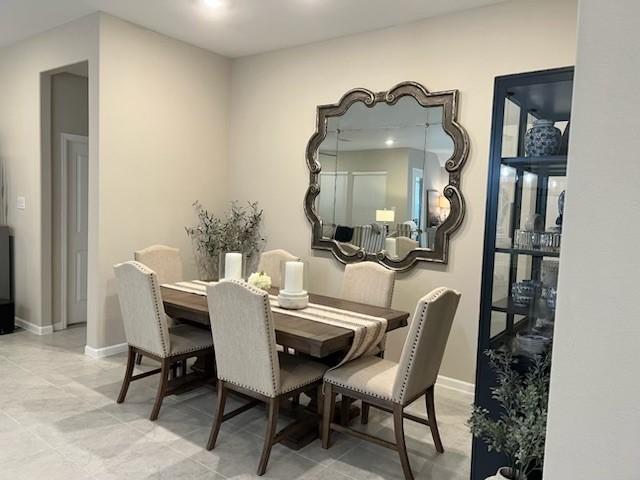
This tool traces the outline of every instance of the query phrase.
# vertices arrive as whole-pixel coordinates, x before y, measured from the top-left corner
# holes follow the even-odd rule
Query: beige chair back
[[[345,267],[343,279],[341,298],[347,300],[376,306],[389,308],[391,305],[395,281],[395,272],[373,262],[359,262],[361,263],[349,264]]]
[[[461,294],[453,290],[442,287],[432,291],[421,299],[416,308],[402,352],[393,389],[393,397],[404,404],[412,400],[429,387],[435,384]]]
[[[268,294],[243,282],[232,280],[225,280],[207,287],[207,293],[218,375],[220,379],[272,398],[276,396],[280,383],[280,373],[276,347],[275,333]]]
[[[300,261],[300,258],[282,249],[276,249],[274,250],[266,251],[261,254],[258,266],[258,272],[264,272],[271,278],[272,286],[275,287],[280,288],[284,286],[283,269],[283,263],[289,261]]]
[[[156,273],[159,284],[174,283],[179,282],[184,280],[183,265],[179,249],[162,245],[154,245],[144,249],[134,252],[134,260],[145,265]]]
[[[126,338],[129,345],[137,347],[145,351],[163,358],[168,356],[170,352],[170,338],[167,319],[163,305],[158,281],[155,272],[139,262],[129,261],[114,266],[118,290],[118,294],[124,325]]]

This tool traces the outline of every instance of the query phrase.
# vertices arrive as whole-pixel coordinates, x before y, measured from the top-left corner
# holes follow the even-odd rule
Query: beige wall
[[[51,215],[52,267],[52,307],[50,319],[45,319],[44,323],[54,325],[62,321],[60,317],[62,292],[60,279],[62,275],[62,268],[60,251],[62,247],[62,231],[68,227],[62,225],[60,184],[62,177],[67,172],[62,172],[61,163],[62,133],[89,136],[88,78],[68,73],[60,73],[51,76],[51,183],[52,199],[50,207],[45,213]]]
[[[265,231],[269,248],[280,247],[310,258],[311,287],[314,291],[338,294],[343,268],[336,260],[310,250],[310,229],[303,212],[302,204],[308,181],[308,173],[304,158],[306,143],[314,130],[316,105],[335,102],[354,86],[384,91],[400,81],[416,80],[433,91],[458,88],[461,92],[459,120],[470,134],[471,153],[462,181],[468,207],[466,219],[453,240],[450,262],[447,266],[422,265],[399,279],[394,298],[394,307],[412,310],[418,298],[433,288],[444,285],[463,291],[463,297],[446,354],[441,374],[470,382],[474,382],[488,154],[494,76],[574,64],[576,8],[575,1],[538,1],[522,0],[426,20],[408,25],[240,59],[233,62],[230,138],[230,194],[231,198],[258,200],[265,211]],[[403,334],[395,333],[389,345],[390,356],[397,357]]]
[[[51,193],[48,183],[41,184],[42,175],[48,178],[47,163],[42,161],[41,134],[41,105],[40,100],[41,72],[88,60],[90,78],[97,79],[98,37],[98,15],[92,15],[0,50],[0,156],[6,164],[8,181],[9,224],[15,236],[15,289],[17,317],[39,326],[51,324],[51,311],[45,302],[50,284],[51,272],[44,260],[50,259],[50,241],[42,236],[43,227],[50,225],[50,217],[47,203]],[[97,135],[97,81],[89,81],[89,103],[92,114],[89,119],[90,137]],[[90,164],[97,164],[97,143],[90,143]],[[26,200],[26,210],[16,210],[16,196],[24,196]],[[46,205],[42,209],[43,198]]]
[[[124,338],[112,267],[115,263],[131,259],[134,250],[156,243],[168,244],[180,248],[185,256],[187,277],[195,276],[191,244],[183,228],[196,222],[192,204],[196,199],[215,210],[223,207],[228,195],[226,183],[228,96],[230,76],[230,61],[217,55],[138,27],[107,15],[102,15],[100,25],[100,159],[99,198],[99,283],[94,315],[99,320],[89,325],[88,344],[97,348],[122,342]]]
[[[580,6],[578,48],[571,130],[566,211],[563,232],[563,251],[560,274],[551,384],[544,478],[550,480],[578,479],[591,480],[627,480],[640,478],[640,376],[638,372],[638,344],[640,337],[640,304],[638,300],[638,275],[640,264],[637,247],[640,230],[639,163],[640,136],[636,127],[640,97],[637,81],[640,70],[640,32],[637,27],[640,5],[636,0],[605,2],[598,0],[582,0]]]

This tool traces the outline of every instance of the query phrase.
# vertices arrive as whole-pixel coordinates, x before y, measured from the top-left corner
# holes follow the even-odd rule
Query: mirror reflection
[[[324,238],[336,240],[346,251],[362,249],[374,254],[384,249],[389,257],[401,259],[415,248],[434,249],[435,231],[449,215],[449,203],[442,193],[450,177],[443,165],[454,153],[454,142],[442,127],[443,107],[422,107],[413,97],[401,97],[394,106],[379,102],[370,108],[361,102],[353,103],[343,116],[328,118],[327,134],[319,149],[318,158],[321,168],[319,179],[320,193],[316,199],[316,208],[322,221]]]

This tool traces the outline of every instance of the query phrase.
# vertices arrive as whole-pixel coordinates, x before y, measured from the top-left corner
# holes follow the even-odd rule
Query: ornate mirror
[[[469,143],[467,132],[456,122],[458,91],[430,92],[418,83],[404,82],[385,92],[375,93],[365,89],[355,89],[346,93],[337,104],[319,106],[317,110],[317,127],[307,146],[306,159],[310,174],[310,183],[305,199],[305,213],[313,228],[312,249],[330,250],[343,263],[372,260],[394,270],[402,271],[410,269],[418,260],[447,263],[450,236],[461,224],[465,209],[460,183],[461,170],[468,155]]]

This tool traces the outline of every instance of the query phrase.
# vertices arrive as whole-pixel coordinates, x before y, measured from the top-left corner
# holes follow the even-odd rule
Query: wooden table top
[[[352,330],[298,317],[284,313],[273,312],[273,316],[278,344],[318,358],[323,358],[340,351],[347,349],[351,344],[354,334]],[[176,290],[171,288],[161,287],[165,311],[170,317],[187,320],[194,323],[209,327],[209,314],[206,296]],[[315,294],[309,294],[310,302],[378,317],[384,318],[388,321],[387,332],[406,326],[409,313],[386,308],[373,306]],[[272,289],[271,293],[277,294],[277,290]]]

